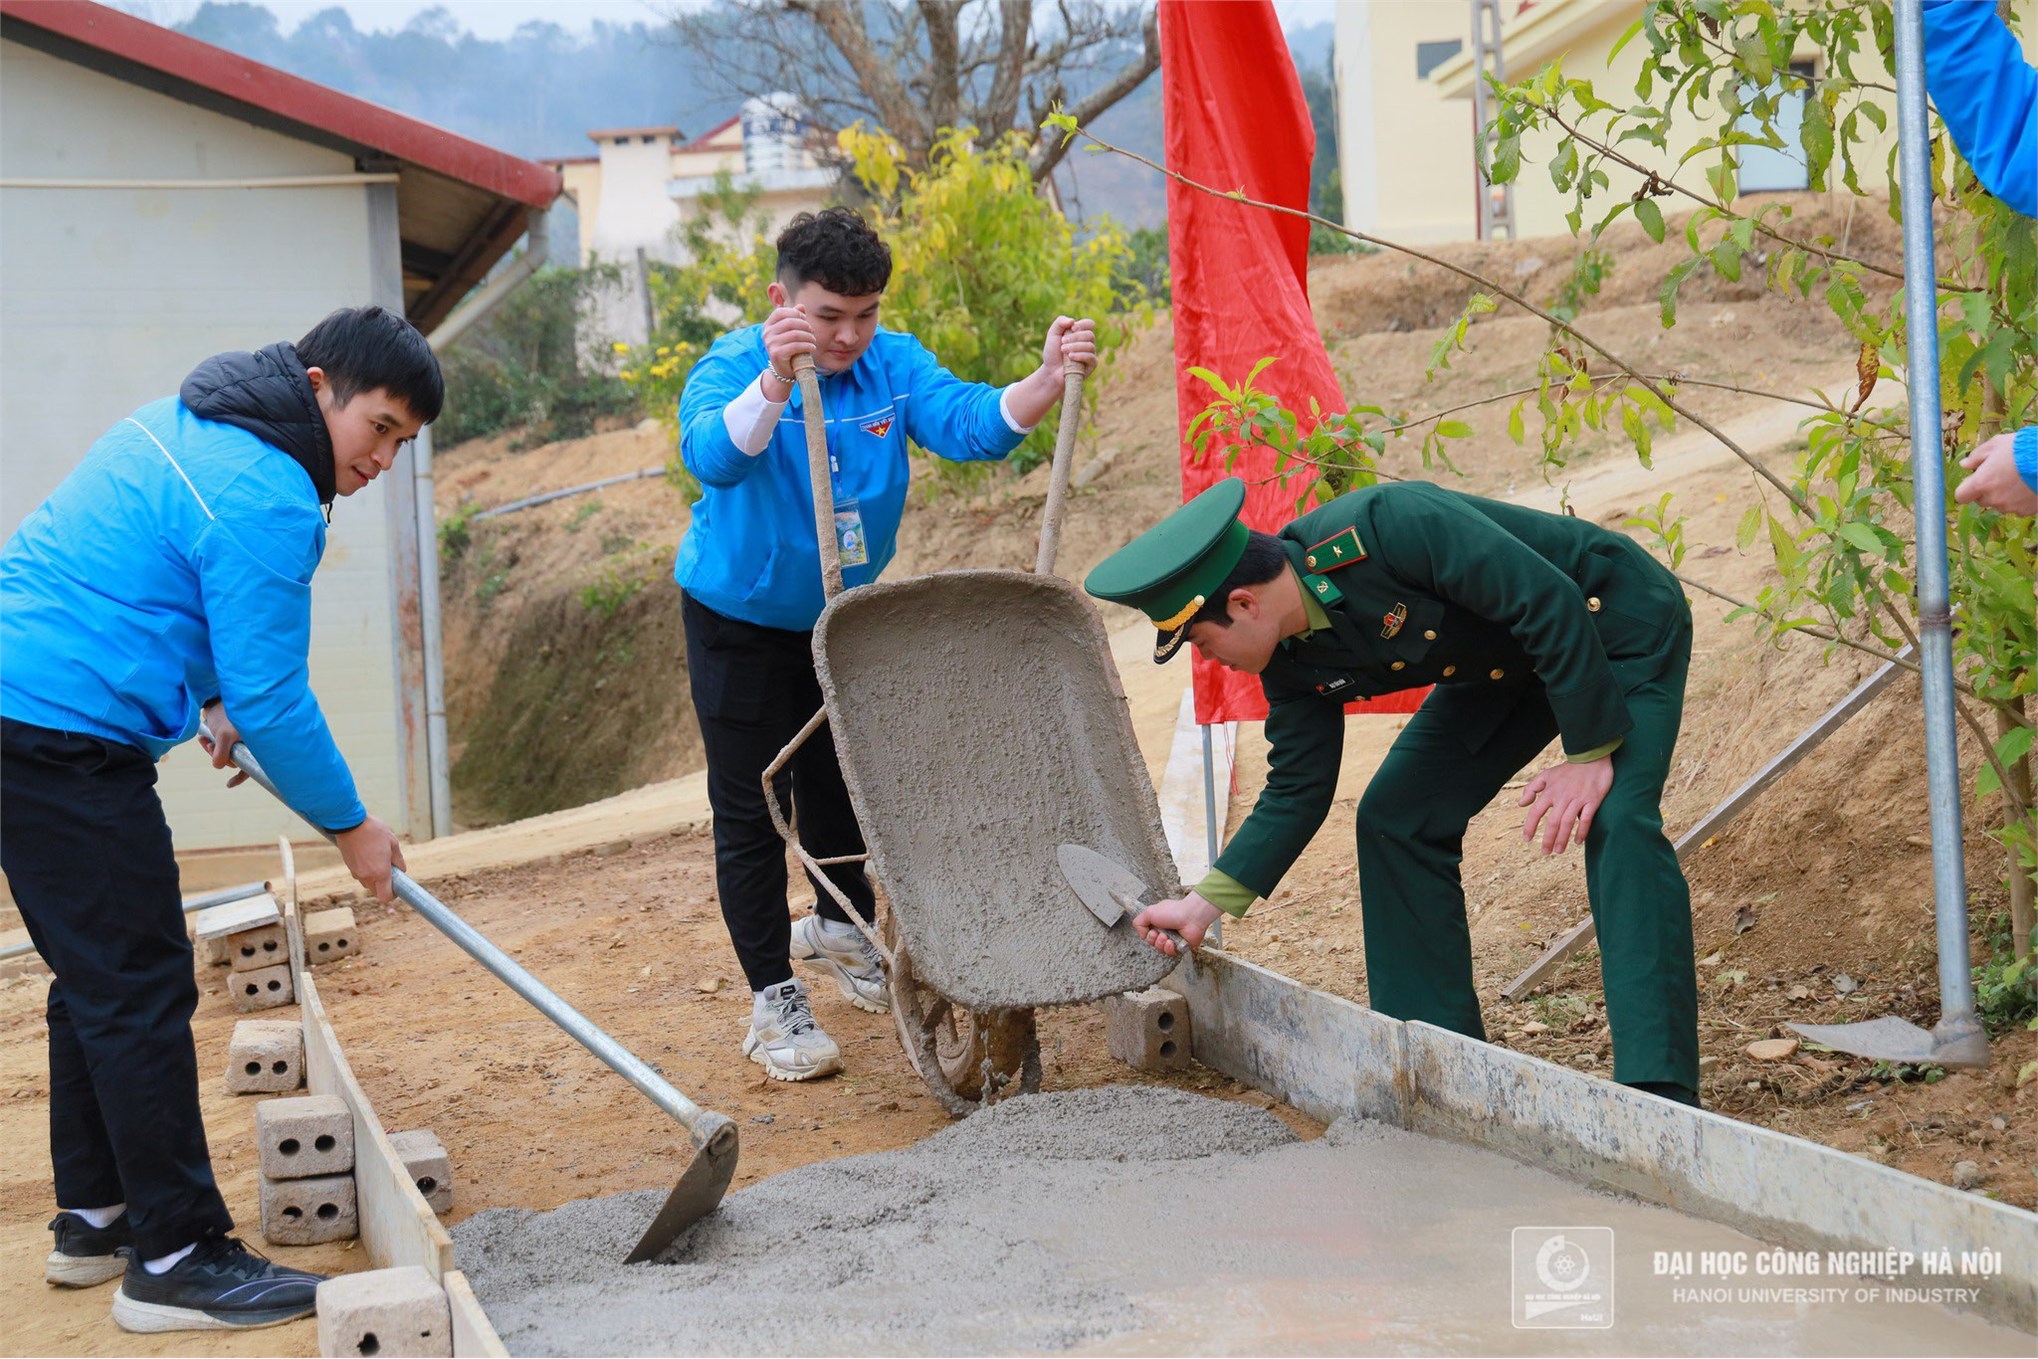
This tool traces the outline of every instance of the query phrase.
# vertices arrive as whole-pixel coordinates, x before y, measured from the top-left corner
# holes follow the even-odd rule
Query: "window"
[[[1742,192],[1798,190],[1809,188],[1809,174],[1799,142],[1808,88],[1799,87],[1783,93],[1773,120],[1774,129],[1785,145],[1780,149],[1764,146],[1739,146],[1739,188]],[[1751,113],[1744,113],[1736,119],[1735,130],[1753,134],[1759,133],[1759,120]],[[1816,76],[1812,62],[1792,62],[1789,72],[1809,82]],[[1742,88],[1743,102],[1752,101],[1756,93],[1752,85]]]
[[[1438,41],[1420,42],[1416,43],[1416,73],[1418,79],[1426,79],[1434,69],[1457,54],[1465,46],[1460,39]]]

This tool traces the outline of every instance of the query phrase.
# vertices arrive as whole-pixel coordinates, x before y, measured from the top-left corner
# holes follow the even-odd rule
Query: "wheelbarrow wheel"
[[[1035,1013],[1030,1007],[977,1013],[955,1004],[916,979],[909,953],[887,913],[884,929],[895,959],[891,976],[892,1012],[900,1040],[911,1065],[950,1115],[959,1119],[985,1105],[1016,1093],[1036,1093],[1040,1087],[1041,1071]]]

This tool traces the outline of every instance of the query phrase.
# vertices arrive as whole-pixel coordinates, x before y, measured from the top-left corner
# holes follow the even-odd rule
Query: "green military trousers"
[[[1460,871],[1464,833],[1470,818],[1559,733],[1554,716],[1540,689],[1521,698],[1515,711],[1476,754],[1468,751],[1458,731],[1461,716],[1493,698],[1490,689],[1469,685],[1437,687],[1398,738],[1357,806],[1357,841],[1369,993],[1374,1010],[1483,1039]],[[1691,641],[1688,619],[1664,640],[1660,671],[1623,689],[1634,726],[1613,756],[1614,783],[1591,823],[1585,847],[1587,887],[1601,955],[1605,1003],[1613,1041],[1616,1082],[1669,1082],[1698,1091],[1697,1000],[1689,889],[1663,828],[1660,803],[1681,720]]]

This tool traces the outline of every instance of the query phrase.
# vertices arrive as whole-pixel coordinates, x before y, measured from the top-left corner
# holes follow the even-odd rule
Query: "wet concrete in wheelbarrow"
[[[512,1354],[1476,1353],[1595,1354],[2031,1354],[2031,1337],[1928,1302],[1855,1300],[1875,1283],[1835,1277],[1747,1276],[1727,1281],[1725,1298],[1696,1293],[1707,1281],[1656,1274],[1656,1251],[1763,1252],[1762,1243],[1724,1227],[1607,1195],[1479,1150],[1347,1120],[1310,1143],[1260,1109],[1159,1088],[1111,1087],[1012,1099],[903,1150],[800,1167],[738,1192],[658,1261],[626,1267],[619,1263],[659,1200],[652,1191],[570,1203],[550,1213],[490,1209],[455,1228],[460,1260]],[[1551,1293],[1536,1271],[1585,1258],[1591,1272],[1570,1290],[1590,1295],[1606,1278],[1603,1231],[1612,1232],[1611,1322],[1586,1329],[1517,1329],[1518,1292]],[[1561,1306],[1536,1318],[1575,1326],[1593,1320],[1590,1303]]]
[[[877,870],[921,983],[972,1010],[1075,1004],[1153,985],[1174,965],[1123,925],[1108,929],[1087,911],[1063,876],[1056,852],[1062,842],[1080,843],[1124,866],[1150,888],[1149,900],[1177,891],[1157,804],[1102,622],[1080,590],[1057,578],[1006,571],[956,571],[861,587],[833,600],[815,628],[814,653],[832,735]]]

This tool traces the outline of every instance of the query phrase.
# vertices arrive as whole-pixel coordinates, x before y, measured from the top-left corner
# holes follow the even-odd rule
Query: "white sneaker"
[[[799,980],[790,980],[754,993],[752,1024],[743,1044],[744,1054],[764,1067],[770,1078],[787,1081],[803,1081],[839,1072],[842,1068],[840,1049],[815,1022],[806,990]]]
[[[830,973],[841,992],[855,1007],[877,1015],[890,1012],[889,989],[881,957],[854,924],[829,920],[812,913],[793,922],[790,958]]]

